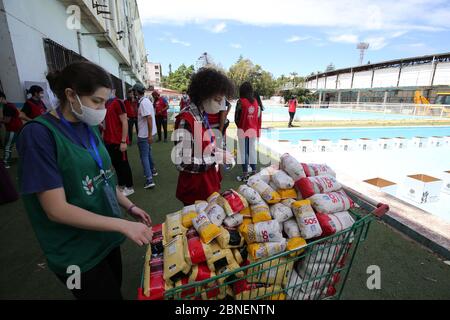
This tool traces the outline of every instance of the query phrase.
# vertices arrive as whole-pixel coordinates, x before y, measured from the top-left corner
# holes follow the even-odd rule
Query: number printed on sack
[[[262,237],[264,242],[268,242],[269,240],[269,235],[267,231],[268,230],[263,230],[262,233]]]
[[[304,224],[307,225],[314,225],[318,223],[317,218],[307,218],[309,219],[304,219]]]

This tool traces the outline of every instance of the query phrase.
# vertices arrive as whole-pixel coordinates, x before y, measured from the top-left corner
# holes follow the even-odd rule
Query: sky
[[[359,65],[359,52],[356,48],[358,42],[367,41],[370,45],[363,63],[372,63],[401,58],[438,53],[450,52],[450,0],[380,0],[376,1],[360,0],[228,0],[224,1],[208,0],[138,0],[140,13],[149,60],[163,65],[163,74],[167,75],[169,63],[174,71],[181,64],[194,65],[203,52],[207,52],[215,62],[227,69],[236,62],[240,55],[260,65],[276,77],[294,72],[303,76],[308,75],[312,72],[323,71],[332,62],[337,69]]]

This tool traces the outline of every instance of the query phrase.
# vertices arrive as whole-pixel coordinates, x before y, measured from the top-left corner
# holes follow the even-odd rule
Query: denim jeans
[[[147,138],[138,138],[138,146],[140,154],[141,161],[143,168],[145,177],[147,178],[147,181],[153,181],[153,172],[155,168],[154,163],[152,157],[152,147],[149,143]]]
[[[255,172],[256,170],[256,138],[239,138],[238,141],[239,145],[240,157],[238,157],[238,162],[239,160],[242,165],[244,175],[248,173],[248,167],[250,163],[251,170]]]

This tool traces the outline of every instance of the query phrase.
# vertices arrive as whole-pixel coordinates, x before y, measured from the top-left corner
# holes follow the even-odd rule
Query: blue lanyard
[[[90,154],[97,164],[100,170],[100,173],[107,182],[106,176],[103,165],[103,161],[99,154],[97,146],[95,142],[94,135],[91,128],[85,124],[83,124],[88,132],[91,149],[82,140],[74,129],[70,124],[64,117],[62,113],[59,108],[56,110],[61,121],[71,133],[78,141]]]
[[[203,121],[207,129],[211,139],[211,144],[214,145],[215,139],[215,137],[213,133],[209,122],[208,115],[206,112],[203,115]]]

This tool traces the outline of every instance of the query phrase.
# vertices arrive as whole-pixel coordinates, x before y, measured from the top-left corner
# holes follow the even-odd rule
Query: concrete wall
[[[399,86],[427,86],[431,84],[432,68],[432,64],[425,64],[427,65],[410,66],[402,68]]]
[[[327,77],[326,86],[327,89],[336,89],[336,86],[337,76],[329,76],[331,77]]]
[[[375,70],[373,81],[373,87],[375,88],[396,87],[398,82],[398,78],[400,69],[398,68],[388,68],[386,69],[379,69]]]
[[[433,84],[436,85],[445,85],[449,86],[450,84],[450,62],[446,62],[448,63],[438,63],[436,67],[436,71]]]
[[[354,88],[370,88],[371,86],[372,75],[372,71],[365,71],[363,72],[357,72],[354,74],[353,87]]]
[[[338,85],[338,89],[349,89],[351,88],[352,74],[350,73],[339,74]]]

